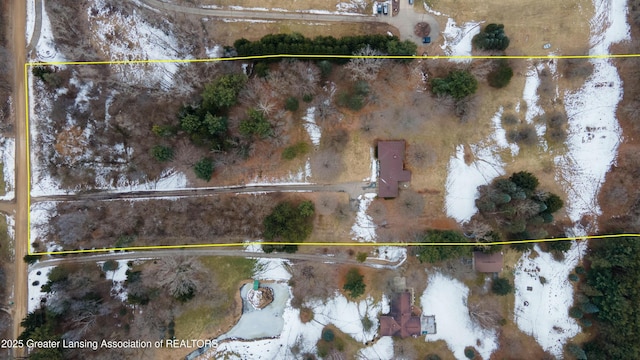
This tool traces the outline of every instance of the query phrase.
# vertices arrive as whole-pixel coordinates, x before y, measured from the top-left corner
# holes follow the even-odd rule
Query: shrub
[[[363,263],[367,258],[368,257],[367,253],[363,252],[359,252],[356,257],[357,261]]]
[[[566,345],[566,350],[578,360],[587,360],[587,356],[583,349],[579,347],[579,346],[575,344],[570,343]]]
[[[545,200],[544,201],[545,206],[546,205],[547,209],[545,210],[549,212],[549,213],[553,213],[561,209],[564,205],[562,199],[557,195],[552,193],[551,192]]]
[[[303,155],[309,152],[310,148],[308,143],[306,142],[299,142],[295,144],[285,148],[282,154],[282,158],[286,160],[291,160],[295,158],[300,155]]]
[[[507,138],[510,142],[514,142],[523,145],[533,145],[537,143],[537,134],[535,129],[533,125],[527,124],[523,124],[516,129],[512,129],[507,132]]]
[[[335,336],[334,332],[330,329],[325,329],[322,333],[322,339],[327,342],[332,342],[335,338]]]
[[[593,322],[589,319],[585,318],[582,318],[580,321],[581,325],[586,328],[589,328],[593,326]]]
[[[481,49],[490,50],[505,50],[509,46],[510,42],[509,38],[505,35],[504,28],[504,24],[496,24],[492,23],[487,25],[483,30],[483,31],[473,37],[472,42],[474,46]]]
[[[573,282],[577,282],[579,279],[578,275],[577,275],[573,273],[572,273],[568,275],[568,279]]]
[[[41,257],[41,255],[30,255],[28,254],[24,256],[23,259],[26,263],[30,265],[36,263]]]
[[[352,298],[356,298],[363,294],[366,288],[366,286],[363,280],[364,276],[360,273],[358,269],[354,268],[349,270],[346,276],[346,280],[343,288],[348,294]]]
[[[155,145],[151,150],[151,154],[155,160],[162,162],[166,162],[169,161],[173,159],[174,155],[173,149],[169,147],[160,145]]]
[[[255,64],[254,69],[255,72],[257,76],[261,78],[265,78],[269,73],[269,67],[267,63],[263,62],[259,62]]]
[[[540,276],[539,279],[539,281],[541,285],[545,285],[547,282],[546,277],[542,276]]]
[[[469,359],[474,359],[475,357],[475,351],[473,349],[469,348],[468,348],[464,350],[464,352],[465,356]]]
[[[513,75],[513,71],[506,60],[507,59],[501,59],[498,63],[498,67],[489,73],[487,78],[489,85],[495,88],[502,88],[508,85]]]
[[[373,327],[373,323],[371,319],[367,316],[366,316],[361,319],[361,320],[363,327],[364,331],[368,331]]]
[[[173,126],[167,125],[160,125],[154,124],[152,127],[152,132],[157,136],[166,138],[175,135],[175,129]]]
[[[601,310],[596,305],[590,302],[586,302],[582,304],[581,304],[580,308],[583,312],[587,314],[592,314],[597,313]]]
[[[103,265],[103,271],[114,271],[118,269],[119,265],[117,261],[113,260],[107,260]]]
[[[561,240],[557,241],[547,242],[547,248],[549,251],[558,252],[564,252],[568,251],[571,247],[572,242],[568,240]]]
[[[285,109],[289,111],[294,112],[298,110],[299,106],[299,102],[297,98],[293,97],[290,97],[286,99],[285,104]]]
[[[210,181],[214,170],[214,163],[212,159],[208,158],[203,158],[194,164],[194,172],[197,178],[207,181]]]
[[[307,103],[311,102],[313,99],[313,95],[311,94],[304,94],[302,98],[303,101]]]
[[[539,184],[538,179],[534,175],[529,172],[524,171],[520,171],[512,174],[512,175],[509,179],[519,187],[529,193],[533,193],[537,188]],[[555,211],[549,211],[552,213]]]
[[[518,118],[515,114],[511,113],[505,113],[504,115],[503,113],[502,120],[503,124],[507,126],[511,126],[515,125],[519,123],[519,119]]]
[[[349,91],[344,91],[338,94],[337,103],[340,106],[349,108],[350,110],[357,111],[361,110],[367,102],[367,97],[370,91],[369,84],[365,81],[357,81],[352,87]]]
[[[266,138],[272,134],[272,130],[271,125],[266,118],[265,114],[255,109],[248,109],[248,117],[242,121],[239,126],[239,131],[243,136],[250,137],[255,135],[262,138]]]
[[[433,93],[437,95],[448,95],[457,100],[461,99],[476,92],[478,84],[476,79],[469,71],[463,70],[456,70],[451,72],[444,78],[434,78],[431,83]]]
[[[569,316],[576,319],[580,319],[583,318],[584,314],[584,313],[579,307],[575,307],[575,306],[569,309]]]
[[[513,288],[508,279],[499,277],[493,280],[492,287],[492,292],[498,295],[503,296],[507,295],[513,291]]]
[[[575,268],[575,272],[578,274],[582,275],[586,273],[585,268],[582,266],[578,266]]]

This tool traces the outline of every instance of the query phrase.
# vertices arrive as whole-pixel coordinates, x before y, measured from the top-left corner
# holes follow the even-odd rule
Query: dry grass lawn
[[[568,55],[573,54],[583,55],[587,51],[590,32],[589,24],[594,12],[592,2],[583,0],[526,0],[514,1],[492,0],[477,1],[473,0],[426,0],[430,7],[452,18],[459,24],[469,21],[485,21],[489,23],[501,23],[505,25],[505,31],[512,41],[506,53],[513,55],[533,55],[546,54],[550,51],[560,54]],[[447,17],[437,17],[444,29]],[[551,43],[551,47],[548,51],[542,48],[545,43]]]

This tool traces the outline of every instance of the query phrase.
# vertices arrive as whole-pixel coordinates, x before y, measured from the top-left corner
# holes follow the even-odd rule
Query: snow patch
[[[50,219],[57,216],[56,206],[56,202],[46,201],[48,202],[39,202],[31,205],[30,214],[30,242],[31,252],[49,252],[62,250],[63,249],[48,236],[48,228],[50,223]],[[32,244],[37,241],[39,242],[39,246],[36,250]]]
[[[474,159],[468,166],[465,161],[464,146],[459,144],[456,149],[456,155],[450,159],[448,167],[448,173],[445,188],[445,209],[447,216],[451,217],[460,222],[466,222],[476,213],[477,209],[475,205],[475,201],[479,196],[477,189],[478,186],[489,184],[495,178],[505,174],[504,165],[498,153],[499,148],[480,143],[480,145],[472,145],[470,146]]]
[[[514,319],[519,329],[528,334],[532,335],[545,351],[549,351],[553,355],[558,358],[562,357],[564,343],[582,330],[575,320],[569,317],[568,310],[573,305],[573,285],[568,281],[568,276],[578,263],[580,258],[586,254],[586,243],[578,243],[574,242],[570,250],[565,253],[565,259],[560,262],[556,261],[550,253],[543,252],[537,244],[534,249],[539,255],[533,259],[530,258],[530,251],[523,254],[515,267],[515,296]],[[542,284],[540,278],[546,278],[546,284]]]
[[[48,275],[55,266],[51,266],[49,267],[45,267],[35,270],[30,271],[28,275],[28,312],[31,312],[37,309],[41,305],[41,300],[47,296],[47,293],[41,291],[41,287],[48,282]]]
[[[373,222],[372,218],[367,213],[368,207],[377,195],[374,193],[367,193],[358,197],[359,204],[355,222],[351,230],[352,239],[361,242],[375,242],[376,236],[376,226]]]
[[[468,56],[472,55],[472,38],[480,32],[480,22],[468,22],[459,27],[453,19],[449,18],[442,33],[444,42],[441,46],[447,56]],[[472,59],[450,59],[450,61],[457,62],[470,62]]]
[[[320,127],[316,124],[315,117],[315,107],[311,107],[307,109],[306,115],[303,118],[304,123],[304,127],[308,134],[314,146],[318,147],[320,144],[321,135],[321,131]]]
[[[530,125],[535,117],[543,114],[543,109],[538,105],[539,97],[537,94],[537,90],[540,84],[538,69],[535,65],[530,64],[526,74],[525,84],[522,97],[527,105],[527,109],[525,117],[525,121]]]
[[[25,36],[26,44],[29,44],[34,32],[35,28],[35,0],[26,0],[26,17]]]
[[[128,260],[116,260],[118,266],[116,270],[105,271],[106,280],[107,279],[111,280],[113,284],[110,293],[111,297],[117,298],[123,302],[126,302],[128,297],[128,293],[126,288],[124,284],[127,278],[126,273],[128,269]],[[96,264],[102,269],[105,262],[100,261]]]
[[[384,336],[386,337],[381,337],[378,341],[371,346],[361,349],[357,354],[357,359],[375,359],[384,360],[388,359],[391,360],[396,358],[394,353],[394,349],[393,338],[389,336]]]
[[[616,109],[623,96],[622,82],[615,67],[609,59],[591,59],[594,69],[592,74],[581,88],[574,92],[567,91],[564,95],[564,102],[568,120],[567,154],[555,159],[558,168],[557,179],[567,191],[566,209],[569,217],[574,223],[578,223],[584,215],[598,216],[602,212],[597,200],[597,195],[608,171],[615,160],[622,135],[622,131],[616,117]],[[595,55],[608,54],[610,46],[614,43],[630,39],[629,26],[626,21],[627,9],[625,0],[593,0],[596,12],[591,22],[591,45],[590,54]]]
[[[374,147],[370,148],[370,155],[371,163],[370,167],[371,171],[371,176],[367,178],[363,179],[363,181],[368,181],[372,183],[377,181],[378,171],[378,161],[375,156],[375,152]]]
[[[15,139],[11,138],[0,138],[0,154],[2,161],[2,169],[4,181],[5,182],[4,195],[0,196],[0,200],[13,200],[15,196]]]
[[[509,143],[506,136],[506,132],[502,125],[503,106],[502,105],[492,118],[492,121],[495,131],[493,135],[493,139],[496,143],[498,147],[503,148],[509,148],[512,156],[517,156],[519,152],[519,146],[513,143]]]
[[[495,331],[484,329],[470,319],[467,303],[469,289],[462,282],[447,277],[440,273],[435,273],[429,276],[428,285],[420,299],[423,313],[429,315],[435,315],[437,324],[437,333],[425,335],[425,341],[433,341],[444,340],[457,359],[466,359],[464,352],[465,347],[472,346],[480,355],[484,359],[489,359],[491,355],[498,347],[497,335]]]

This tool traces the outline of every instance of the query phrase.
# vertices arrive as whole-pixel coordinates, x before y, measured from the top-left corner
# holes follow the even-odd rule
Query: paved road
[[[96,192],[65,195],[55,195],[32,197],[31,202],[55,201],[107,200],[122,199],[147,199],[167,197],[193,197],[206,196],[231,193],[235,194],[246,193],[269,192],[343,192],[348,193],[351,199],[355,199],[366,192],[373,192],[370,182],[351,182],[353,183],[329,184],[294,184],[280,185],[276,184],[270,185],[245,185],[225,187],[193,188],[188,189],[166,190],[149,190],[129,192]]]
[[[26,26],[26,4],[24,0],[13,0],[11,3],[10,18],[12,22],[12,47],[14,70],[13,95],[14,103],[16,147],[15,166],[16,173],[15,190],[16,201],[15,218],[15,245],[14,278],[14,294],[13,335],[15,339],[21,332],[20,322],[27,314],[27,264],[21,259],[27,254],[28,238],[28,225],[27,221],[28,211],[28,182],[26,130],[25,95],[25,88],[23,68],[26,58],[25,30]],[[22,350],[18,349],[15,355],[20,356],[24,355]]]
[[[243,250],[237,249],[201,248],[203,249],[177,249],[145,251],[123,252],[95,255],[83,255],[75,257],[67,257],[40,261],[28,267],[30,271],[36,270],[51,266],[57,266],[63,264],[93,262],[112,260],[128,260],[158,258],[176,256],[219,256],[242,257],[265,258],[272,258],[335,263],[369,267],[394,269],[401,265],[404,261],[396,262],[390,262],[382,260],[368,259],[364,262],[359,262],[355,259],[329,256],[323,254],[275,253],[248,252]]]
[[[395,27],[399,30],[401,39],[405,40],[409,39],[421,44],[423,40],[413,34],[414,27],[417,22],[427,22],[431,25],[432,31],[432,38],[435,42],[439,33],[439,25],[435,18],[429,14],[419,13],[414,12],[413,8],[408,4],[408,0],[400,0],[400,11],[397,16],[367,15],[314,14],[295,12],[263,11],[210,9],[191,6],[172,4],[159,0],[140,0],[146,5],[162,11],[168,11],[179,12],[194,15],[212,17],[257,19],[311,21],[316,22],[375,22],[386,23]]]

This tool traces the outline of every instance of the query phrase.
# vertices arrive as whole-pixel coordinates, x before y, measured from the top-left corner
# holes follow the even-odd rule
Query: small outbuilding
[[[377,145],[377,155],[379,162],[378,196],[384,198],[394,198],[398,196],[399,190],[399,183],[402,182],[410,181],[411,177],[410,171],[404,169],[404,163],[405,149],[406,145],[403,139],[398,141],[379,141]]]
[[[483,273],[498,273],[502,271],[503,265],[503,252],[487,253],[479,251],[475,251],[473,255],[473,266],[476,271]]]

